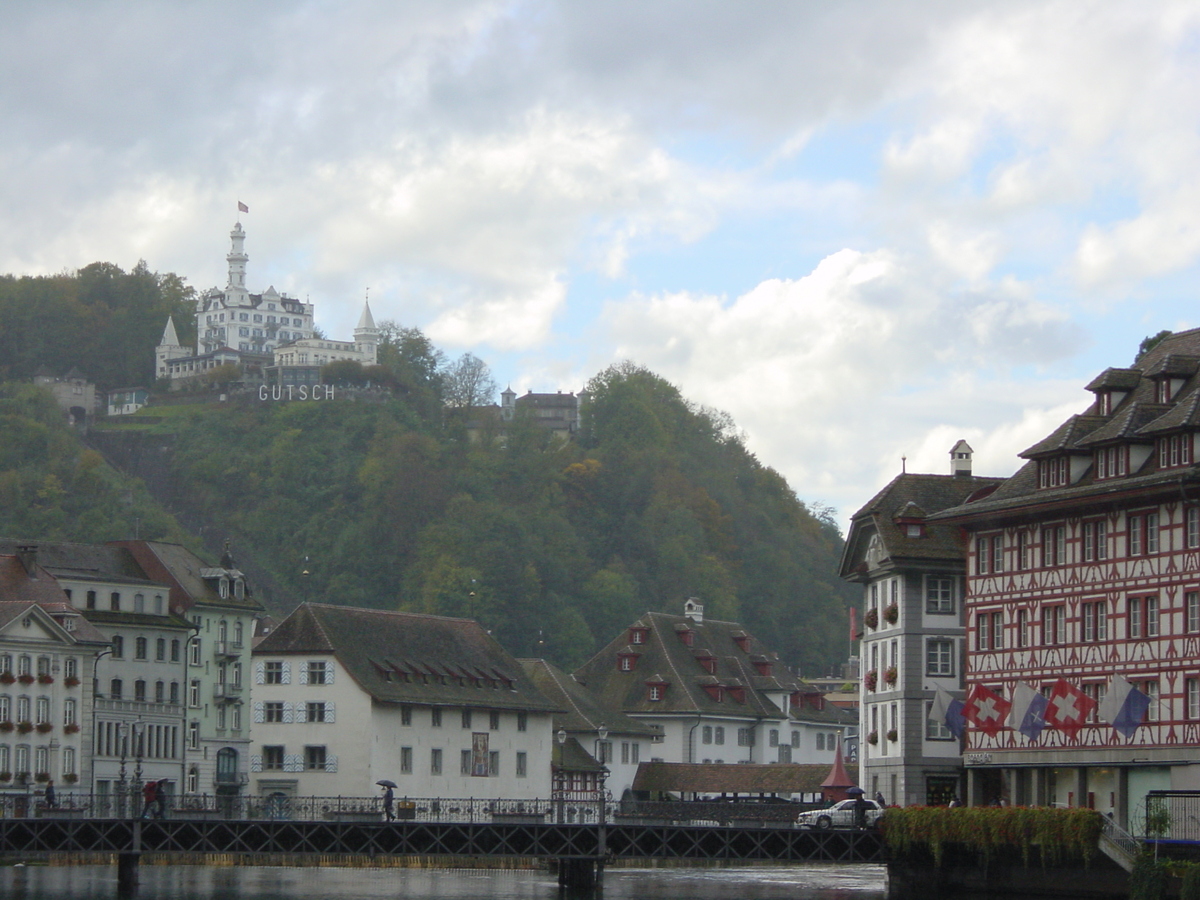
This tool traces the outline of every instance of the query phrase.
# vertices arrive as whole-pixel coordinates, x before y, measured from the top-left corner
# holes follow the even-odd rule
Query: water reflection
[[[881,900],[885,897],[883,866],[818,864],[793,867],[762,867],[727,869],[615,869],[607,871],[600,891],[561,895],[554,874],[538,871],[298,868],[270,868],[142,867],[137,900],[299,900],[394,898],[409,900],[557,900],[561,897],[606,900]],[[33,867],[0,869],[0,895],[9,900],[116,900],[116,867]]]

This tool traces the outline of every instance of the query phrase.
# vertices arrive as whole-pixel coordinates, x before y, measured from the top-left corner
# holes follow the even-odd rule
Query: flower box
[[[883,619],[889,624],[896,624],[899,616],[898,604],[892,603],[885,608],[883,612]]]
[[[33,723],[26,721],[17,723],[17,731],[22,734],[27,734],[33,731]]]
[[[63,776],[63,781],[68,784],[73,784],[77,783],[79,779],[79,775],[75,773],[68,773]]]
[[[48,722],[41,722],[36,725],[36,729],[38,733],[44,734],[48,733],[53,729],[53,725]]]
[[[878,674],[876,670],[869,670],[864,677],[865,684],[868,691],[874,691],[877,689],[878,681]]]
[[[39,772],[34,776],[36,781],[40,783],[45,783],[50,780],[50,776],[48,772]]]
[[[17,680],[11,671],[5,671],[0,674],[0,683],[11,685]]]
[[[877,608],[872,607],[865,612],[864,619],[864,624],[872,629],[878,628],[879,622],[879,616]]]
[[[17,679],[20,683],[24,685],[28,685],[33,683],[35,679],[33,675],[29,674],[21,674]]]
[[[898,669],[894,666],[890,666],[885,671],[884,676],[884,680],[887,685],[895,685],[898,679]]]
[[[8,733],[13,731],[15,727],[14,723],[10,721],[0,721],[0,732]]]
[[[64,732],[68,734],[72,734],[80,732],[80,727],[77,723],[72,723],[64,726]]]
[[[46,674],[41,674],[37,676],[37,680],[39,684],[50,684],[54,683],[54,679],[52,675]]]
[[[12,772],[4,771],[0,773],[0,782],[4,782],[11,781],[12,777]]]
[[[80,679],[74,676],[69,676],[64,679],[64,685],[68,687],[74,687],[80,685]]]

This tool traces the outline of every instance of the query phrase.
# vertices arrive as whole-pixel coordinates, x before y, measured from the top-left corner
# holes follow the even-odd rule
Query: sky
[[[317,322],[331,338],[349,339],[368,295],[374,318],[419,327],[452,358],[469,351],[487,362],[501,389],[575,392],[606,366],[629,359],[668,379],[692,402],[729,413],[757,458],[782,473],[805,503],[834,510],[841,524],[899,471],[948,473],[950,448],[961,437],[974,447],[976,474],[1011,475],[1022,451],[1090,402],[1084,386],[1107,366],[1129,366],[1145,335],[1200,326],[1200,2],[917,0],[906,2],[411,0],[289,2],[8,0],[0,11],[0,273],[71,272],[97,260],[179,274],[199,290],[225,286],[230,232],[242,201],[250,290],[274,288],[314,302]]]

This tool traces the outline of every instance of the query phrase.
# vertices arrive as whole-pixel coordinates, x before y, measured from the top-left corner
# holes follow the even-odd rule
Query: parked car
[[[852,828],[856,826],[855,815],[856,800],[852,798],[837,802],[833,806],[823,809],[811,810],[800,813],[797,819],[797,827],[825,830],[833,828]],[[876,801],[864,798],[865,809],[865,820],[867,827],[874,827],[884,814],[884,810]]]

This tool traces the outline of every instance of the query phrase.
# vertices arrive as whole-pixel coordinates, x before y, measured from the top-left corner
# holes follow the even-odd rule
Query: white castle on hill
[[[246,264],[249,258],[244,249],[245,233],[239,221],[230,233],[232,247],[228,256],[228,283],[224,289],[210,288],[196,302],[196,348],[181,346],[171,317],[168,321],[156,353],[156,378],[168,378],[174,383],[201,376],[207,371],[229,363],[240,365],[253,381],[253,367],[257,367],[265,381],[281,384],[319,384],[321,366],[337,360],[353,360],[365,365],[375,365],[379,335],[366,302],[352,342],[330,340],[313,335],[313,304],[277,292],[273,286],[260,294],[250,294],[246,287]]]

